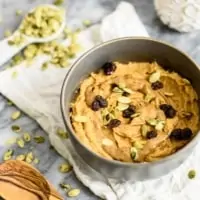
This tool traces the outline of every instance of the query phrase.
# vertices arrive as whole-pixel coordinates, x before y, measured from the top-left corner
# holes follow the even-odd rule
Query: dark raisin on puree
[[[135,106],[131,105],[127,108],[127,109],[123,111],[122,116],[125,118],[131,118],[132,115],[135,114],[135,110],[136,110]]]
[[[121,121],[117,119],[112,119],[107,125],[108,128],[113,128],[118,127],[121,123]]]
[[[180,140],[187,140],[191,138],[192,136],[192,132],[190,128],[186,128],[182,129],[178,128],[176,129],[175,129],[171,132],[170,137],[171,139]]]
[[[161,104],[160,107],[160,109],[164,111],[166,117],[169,118],[174,118],[176,114],[176,110],[170,105],[166,104]]]
[[[93,111],[98,111],[100,109],[100,105],[98,101],[94,100],[92,103],[91,107]]]
[[[157,137],[157,132],[152,130],[153,131],[148,131],[146,134],[146,138],[149,139],[151,139]]]
[[[163,88],[163,83],[159,81],[157,81],[151,84],[151,88],[154,90],[157,90]]]
[[[108,103],[107,100],[102,97],[103,96],[97,95],[92,103],[91,108],[93,109],[91,110],[97,111],[101,108],[103,108],[107,107]]]
[[[125,96],[126,97],[130,95],[129,93],[124,91],[122,94],[122,96]]]
[[[116,69],[116,65],[112,62],[106,62],[102,67],[105,75],[111,75]]]

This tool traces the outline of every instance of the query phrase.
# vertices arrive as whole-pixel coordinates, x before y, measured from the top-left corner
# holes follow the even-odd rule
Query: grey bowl
[[[168,44],[148,38],[141,38],[129,37],[127,38],[121,38],[103,43],[93,48],[87,52],[77,60],[67,74],[63,84],[61,96],[61,109],[64,121],[72,143],[77,152],[92,168],[101,173],[106,177],[114,178],[122,180],[129,180],[138,181],[156,178],[161,176],[180,166],[180,164],[184,162],[190,154],[199,140],[200,134],[198,134],[183,148],[174,154],[157,161],[146,163],[125,163],[118,161],[111,161],[103,158],[91,151],[76,137],[70,121],[69,112],[69,105],[73,97],[75,89],[79,86],[80,81],[87,77],[91,72],[95,71],[108,61],[119,61],[123,62],[132,61],[145,61],[149,62],[156,61],[162,66],[172,69],[191,81],[199,96],[200,96],[200,72],[196,64],[187,55]]]

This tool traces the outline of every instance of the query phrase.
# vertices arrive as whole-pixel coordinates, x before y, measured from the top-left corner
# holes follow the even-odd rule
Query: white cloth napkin
[[[187,173],[190,167],[200,169],[200,145],[196,150],[186,162],[175,171],[165,176],[158,179],[144,182],[120,182],[116,180],[108,179],[92,169],[81,159],[72,146],[69,140],[63,141],[54,133],[58,127],[64,127],[60,111],[60,101],[59,101],[62,82],[68,70],[67,68],[58,68],[51,66],[45,71],[41,71],[41,64],[50,58],[44,55],[40,55],[33,61],[32,66],[26,67],[25,62],[12,69],[7,70],[0,73],[0,92],[5,96],[12,101],[22,110],[38,122],[41,126],[49,135],[50,140],[55,149],[72,164],[77,177],[81,180],[83,184],[90,188],[91,191],[97,195],[108,200],[167,200],[197,200],[200,183],[199,177],[192,181],[187,178]],[[126,2],[121,2],[113,13],[103,19],[102,23],[86,30],[80,33],[79,37],[79,41],[84,48],[87,49],[100,42],[115,38],[127,36],[149,36],[137,15],[132,5]],[[17,71],[18,75],[14,80],[11,75],[13,71]]]

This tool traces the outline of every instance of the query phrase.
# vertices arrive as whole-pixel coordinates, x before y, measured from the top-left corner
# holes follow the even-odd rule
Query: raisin
[[[126,97],[130,95],[129,93],[124,91],[122,94],[122,96],[126,96]]]
[[[102,97],[103,96],[97,95],[95,98],[95,100],[99,102],[100,107],[103,108],[107,107],[108,104],[107,100]]]
[[[182,129],[178,128],[176,129],[175,129],[171,132],[170,137],[172,139],[178,140],[182,140]]]
[[[107,127],[109,128],[113,128],[118,127],[121,123],[121,121],[117,119],[113,119],[108,123]]]
[[[132,115],[135,114],[135,110],[136,110],[135,106],[131,105],[127,108],[127,109],[123,111],[122,116],[125,118],[131,118]]]
[[[154,90],[157,90],[163,88],[163,83],[159,81],[157,81],[151,84],[151,88]]]
[[[191,138],[192,136],[192,132],[190,128],[186,128],[182,129],[178,128],[179,129],[175,129],[171,132],[170,137],[171,139],[180,140],[187,140]]]
[[[192,135],[192,130],[189,128],[186,128],[182,129],[182,138],[183,140],[187,140],[191,138],[193,134]]]
[[[148,131],[146,134],[146,138],[149,139],[151,139],[157,137],[157,132],[152,130],[153,131]]]
[[[116,69],[116,65],[112,62],[106,62],[102,67],[105,75],[111,75]]]
[[[164,111],[166,117],[169,118],[174,118],[176,114],[176,110],[170,105],[166,104],[161,104],[160,107],[160,109]]]
[[[92,103],[91,107],[93,111],[98,111],[100,109],[100,105],[98,101],[94,100]]]

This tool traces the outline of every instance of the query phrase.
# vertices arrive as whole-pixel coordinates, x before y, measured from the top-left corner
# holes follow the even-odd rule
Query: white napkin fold
[[[72,164],[77,177],[81,180],[83,184],[90,188],[91,191],[97,195],[108,200],[131,200],[135,199],[140,200],[184,200],[189,199],[193,200],[197,199],[197,194],[200,182],[198,177],[193,181],[188,180],[187,176],[187,172],[190,167],[200,169],[200,149],[199,145],[196,150],[186,162],[176,170],[168,175],[155,180],[134,183],[128,182],[120,182],[116,180],[108,179],[92,169],[81,159],[72,146],[69,140],[63,141],[54,133],[58,127],[64,127],[60,111],[60,101],[59,101],[62,82],[68,70],[67,68],[58,68],[51,66],[45,71],[41,72],[41,64],[50,58],[45,55],[39,55],[28,68],[24,62],[14,68],[4,71],[0,73],[0,92],[5,96],[12,101],[22,110],[38,122],[41,126],[49,135],[50,140],[55,149]],[[86,50],[98,43],[115,38],[127,36],[149,36],[137,15],[132,5],[126,2],[121,2],[113,13],[104,18],[101,25],[96,25],[80,33],[79,37],[79,41]],[[14,80],[11,75],[13,71],[17,71],[18,75]]]

